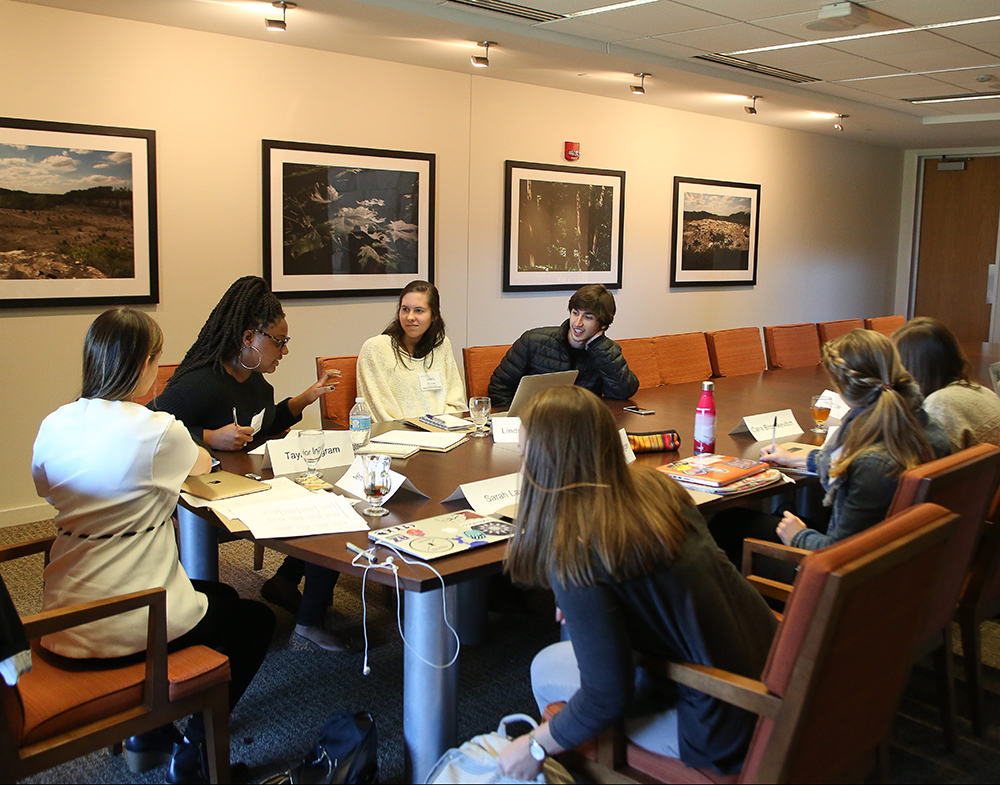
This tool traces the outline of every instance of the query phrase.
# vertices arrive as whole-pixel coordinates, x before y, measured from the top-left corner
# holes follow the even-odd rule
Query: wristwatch
[[[544,762],[546,756],[546,752],[544,748],[534,737],[533,732],[529,733],[530,747],[529,747],[531,756],[538,762]]]

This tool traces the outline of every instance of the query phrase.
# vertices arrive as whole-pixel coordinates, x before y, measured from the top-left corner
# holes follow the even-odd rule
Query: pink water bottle
[[[696,409],[694,432],[694,454],[715,453],[715,434],[716,412],[714,397],[714,382],[704,381],[702,388],[702,393]]]

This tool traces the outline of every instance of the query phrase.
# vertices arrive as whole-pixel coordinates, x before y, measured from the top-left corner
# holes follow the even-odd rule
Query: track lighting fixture
[[[843,124],[843,120],[850,116],[846,114],[839,114],[836,116],[838,121],[834,123],[834,129],[842,132],[844,129]]]
[[[278,0],[272,2],[272,6],[282,10],[282,17],[280,20],[276,19],[265,19],[265,28],[270,31],[286,31],[286,12],[288,8],[297,8],[297,3],[286,0]]]
[[[485,47],[485,55],[480,56],[474,55],[471,58],[472,66],[485,68],[489,66],[489,46],[498,46],[497,42],[489,41],[478,42],[479,46]]]
[[[634,76],[639,77],[641,81],[640,85],[630,85],[630,90],[633,95],[645,95],[644,84],[644,80],[647,76],[651,76],[653,74],[642,72],[638,73],[635,73]]]
[[[753,95],[748,97],[752,100],[752,104],[744,107],[745,111],[750,115],[755,116],[757,113],[756,104],[756,100],[762,96]]]

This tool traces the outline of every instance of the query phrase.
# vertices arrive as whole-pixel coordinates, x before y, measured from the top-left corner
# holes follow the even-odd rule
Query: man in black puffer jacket
[[[489,386],[489,394],[493,408],[506,410],[510,405],[522,376],[572,370],[578,370],[575,384],[608,398],[627,399],[639,389],[639,381],[629,368],[619,345],[603,334],[613,321],[616,309],[613,295],[602,284],[582,286],[569,300],[570,318],[559,326],[536,328],[525,332],[510,348],[493,374]]]

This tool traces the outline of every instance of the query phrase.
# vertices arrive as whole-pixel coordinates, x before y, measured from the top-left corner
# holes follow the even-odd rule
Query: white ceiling
[[[824,0],[667,0],[575,17],[574,13],[612,4],[616,0],[520,0],[520,5],[558,15],[555,20],[540,23],[465,5],[484,0],[299,0],[299,8],[288,11],[288,30],[283,33],[266,32],[262,19],[281,15],[265,0],[16,0],[23,2],[262,40],[279,45],[302,46],[572,90],[800,130],[836,134],[830,115],[846,113],[844,136],[902,149],[1000,146],[1000,19],[837,42],[830,38],[1000,16],[999,0],[865,0],[856,4],[868,12],[868,22],[844,32],[815,32],[802,25],[815,20]],[[814,80],[799,84],[691,58],[714,52],[799,74]],[[996,99],[916,105],[903,99],[995,91]],[[483,53],[474,42],[488,39],[500,44],[490,50],[490,69],[473,69],[468,56]],[[637,71],[649,72],[645,96],[632,96],[627,89]],[[741,55],[736,51],[823,39],[822,43]],[[744,114],[745,96],[759,94],[757,117]]]

